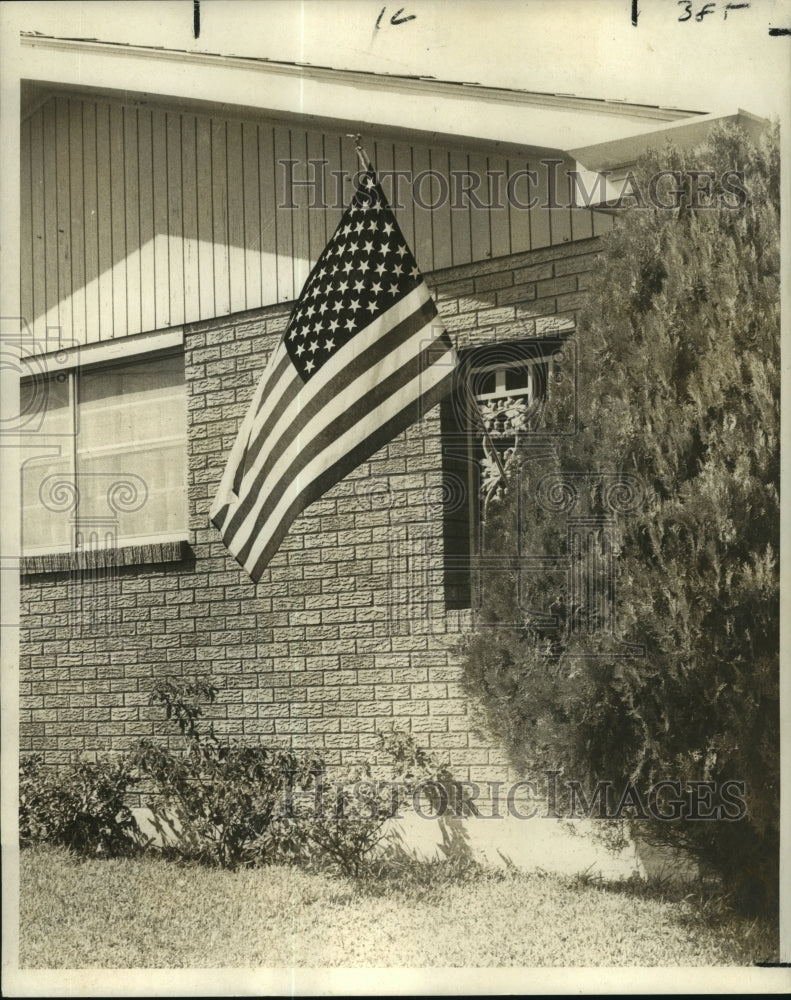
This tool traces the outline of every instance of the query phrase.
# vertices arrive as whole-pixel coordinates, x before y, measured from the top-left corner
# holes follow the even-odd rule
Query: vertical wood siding
[[[271,124],[59,96],[52,98],[21,124],[21,310],[39,341],[90,343],[206,319],[295,298],[341,216],[358,165],[352,144],[341,135]],[[380,172],[408,171],[413,179],[425,171],[415,199],[409,180],[384,177],[384,186],[422,270],[430,271],[590,237],[609,228],[609,220],[583,209],[534,207],[528,210],[507,202],[507,187],[522,205],[535,196],[544,202],[550,181],[546,165],[513,157],[417,146],[385,139],[369,139],[368,148]],[[292,160],[294,182],[316,179],[325,208],[314,206],[315,189],[299,183],[289,189],[282,161]],[[452,183],[452,172],[470,171],[483,180],[469,195]],[[557,168],[559,202],[567,202],[567,180],[563,164]]]

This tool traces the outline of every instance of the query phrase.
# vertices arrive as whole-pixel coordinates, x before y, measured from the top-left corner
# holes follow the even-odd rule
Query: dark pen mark
[[[684,7],[684,14],[677,19],[681,24],[692,20],[694,15],[694,20],[698,23],[702,22],[705,18],[718,12],[718,3],[713,0],[711,2],[703,3],[695,13],[694,7],[694,0],[676,0],[678,6]],[[750,2],[746,2],[732,3],[719,4],[719,9],[723,9],[723,20],[727,20],[729,12],[744,9],[748,9],[752,6]]]
[[[768,34],[773,37],[787,36],[791,36],[791,28],[769,28]]]
[[[636,27],[638,24],[639,11],[638,8],[638,0],[632,0],[631,11],[631,21],[632,25]]]
[[[405,23],[416,18],[416,15],[408,15],[402,18],[398,19],[398,17],[402,12],[405,8],[400,8],[391,18],[390,23],[395,26]]]
[[[195,40],[200,37],[200,0],[193,0],[193,31]]]
[[[402,7],[397,10],[390,20],[390,24],[394,26],[398,26],[416,18],[416,15],[407,15],[403,17],[399,17],[405,9]],[[383,7],[380,12],[375,25],[375,30],[379,29],[382,18],[386,11],[386,7]]]

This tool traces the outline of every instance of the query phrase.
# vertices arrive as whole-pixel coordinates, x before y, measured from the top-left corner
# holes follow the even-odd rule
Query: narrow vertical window
[[[558,392],[560,368],[573,368],[570,346],[565,338],[554,337],[504,343],[472,349],[462,354],[454,393],[445,400],[441,407],[443,519],[445,604],[448,609],[477,607],[475,572],[488,550],[486,527],[490,507],[502,498],[524,448],[543,441],[549,447],[554,436],[564,436],[574,424],[575,391],[573,378],[566,377],[562,392]]]

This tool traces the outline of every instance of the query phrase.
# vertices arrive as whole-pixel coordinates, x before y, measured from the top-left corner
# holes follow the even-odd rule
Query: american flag
[[[456,363],[456,354],[422,276],[370,167],[361,178],[353,199],[303,287],[283,337],[273,353],[234,443],[210,516],[228,549],[257,583],[295,518],[311,503],[415,421],[449,391]]]

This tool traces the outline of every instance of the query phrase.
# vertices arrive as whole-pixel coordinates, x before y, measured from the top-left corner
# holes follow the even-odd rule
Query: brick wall
[[[148,707],[148,692],[154,677],[211,673],[224,687],[213,715],[218,730],[248,740],[322,748],[332,763],[350,762],[376,745],[375,732],[393,723],[412,730],[422,743],[450,761],[459,776],[480,780],[506,777],[504,756],[474,726],[474,710],[462,693],[453,647],[469,622],[469,611],[447,611],[444,603],[439,412],[438,406],[315,503],[297,520],[257,587],[253,585],[220,543],[206,516],[229,450],[267,356],[286,326],[290,303],[189,326],[185,332],[189,441],[189,551],[185,557],[125,566],[85,574],[35,573],[24,577],[21,677],[21,749],[44,753],[49,763],[63,762],[73,750],[123,749],[143,735],[166,735],[160,709]],[[573,329],[597,248],[593,239],[436,272],[428,278],[447,328],[461,348]]]

